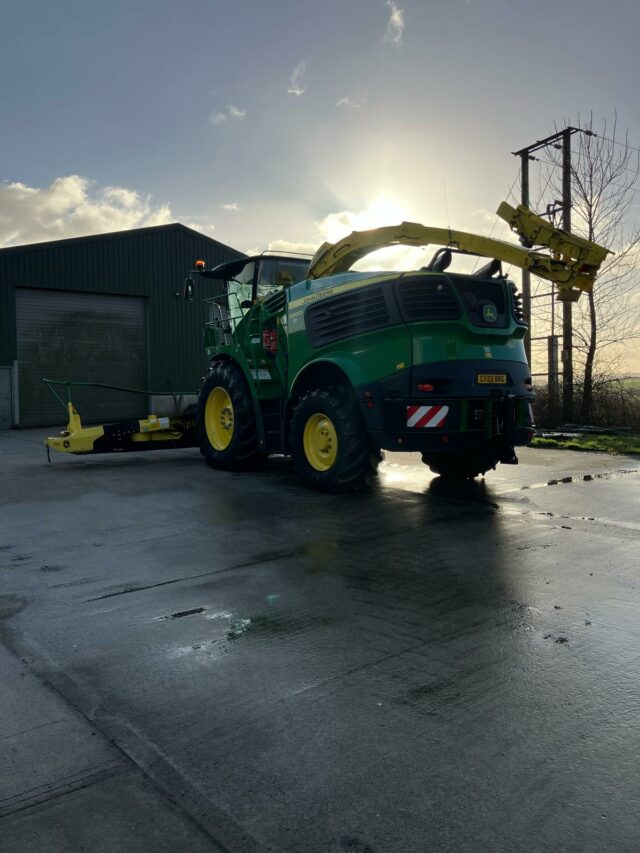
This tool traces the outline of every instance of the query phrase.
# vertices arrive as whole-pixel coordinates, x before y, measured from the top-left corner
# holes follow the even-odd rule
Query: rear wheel
[[[260,457],[255,420],[250,392],[240,367],[232,362],[214,362],[200,392],[198,404],[198,425],[200,449],[207,463],[212,467],[225,470],[231,470],[248,465]]]
[[[493,451],[470,452],[439,454],[422,454],[422,461],[435,473],[447,479],[454,480],[467,480],[486,473],[489,469],[494,469],[499,460],[499,456]]]
[[[373,453],[357,403],[351,389],[345,386],[330,386],[325,389],[313,389],[300,399],[294,411],[291,424],[291,446],[294,463],[306,484],[317,490],[336,492],[346,491],[360,487],[377,471],[378,455]]]

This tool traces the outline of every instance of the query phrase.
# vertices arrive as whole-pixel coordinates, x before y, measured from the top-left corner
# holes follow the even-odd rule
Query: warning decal
[[[449,406],[439,405],[416,405],[414,406],[407,406],[407,427],[412,428],[429,428],[443,426],[449,410]]]

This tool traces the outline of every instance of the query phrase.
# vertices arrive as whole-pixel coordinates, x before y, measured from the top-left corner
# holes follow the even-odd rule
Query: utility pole
[[[562,410],[562,417],[565,424],[573,421],[573,343],[572,302],[567,300],[563,302],[563,348],[562,353],[563,375]],[[570,233],[571,229],[571,136],[575,129],[567,127],[562,133],[562,212],[563,230]]]
[[[531,358],[531,277],[529,270],[527,269],[522,271],[521,281],[522,279],[523,312],[525,321],[529,328],[528,333],[524,339],[525,353],[530,368],[532,363]],[[528,208],[530,203],[529,194],[529,160],[531,159],[528,151],[521,152],[521,204]]]
[[[521,187],[522,203],[529,207],[529,161],[538,159],[531,153],[551,146],[562,151],[562,212],[563,216],[562,223],[563,230],[571,232],[571,136],[577,132],[581,132],[580,128],[568,126],[564,129],[512,153],[521,159]],[[562,355],[563,375],[562,416],[563,422],[571,422],[573,418],[573,391],[572,302],[563,301],[563,332]],[[523,306],[525,319],[529,327],[529,334],[525,346],[530,365],[531,342],[531,307],[530,274],[526,271],[526,285],[528,292],[528,300],[525,294],[525,272],[522,279],[523,289]],[[553,398],[554,388],[549,387]]]

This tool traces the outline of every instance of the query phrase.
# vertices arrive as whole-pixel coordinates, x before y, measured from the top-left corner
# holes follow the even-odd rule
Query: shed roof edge
[[[15,253],[23,253],[77,244],[83,242],[96,242],[109,239],[120,239],[125,237],[172,231],[177,230],[206,241],[213,245],[229,251],[237,253],[239,257],[244,257],[245,253],[180,223],[176,222],[161,225],[94,234],[60,239],[0,248],[0,255]]]

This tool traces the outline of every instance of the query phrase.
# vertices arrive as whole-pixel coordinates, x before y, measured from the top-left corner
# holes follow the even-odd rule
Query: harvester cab
[[[281,293],[287,287],[305,278],[310,258],[289,254],[270,252],[238,259],[206,270],[203,261],[197,261],[185,285],[185,298],[193,298],[188,296],[189,289],[193,295],[193,274],[221,282],[223,292],[207,301],[210,305],[209,319],[205,331],[205,339],[221,345],[228,345],[237,339],[238,329],[242,323],[252,317],[254,326],[259,315],[259,306],[270,296]]]

